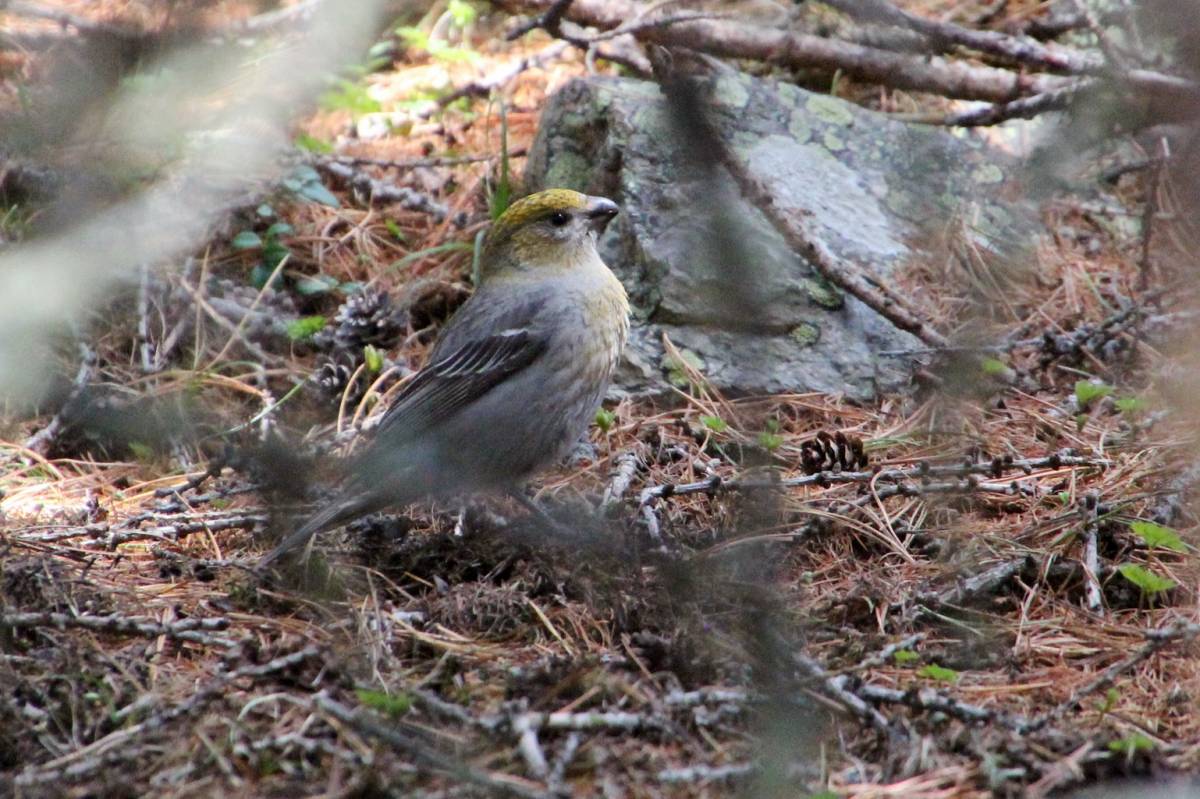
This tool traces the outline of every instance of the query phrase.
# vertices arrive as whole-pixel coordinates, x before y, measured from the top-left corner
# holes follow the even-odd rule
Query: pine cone
[[[353,366],[333,360],[327,360],[319,366],[313,374],[312,379],[318,386],[322,393],[331,400],[339,403],[349,384],[355,370]],[[360,379],[355,381],[355,385],[347,398],[348,404],[353,405],[359,401],[364,387]]]
[[[390,296],[386,291],[378,289],[368,289],[347,299],[339,309],[335,319],[337,326],[334,336],[334,346],[338,349],[359,352],[366,344],[386,349],[395,344],[404,327],[401,312],[394,307]]]

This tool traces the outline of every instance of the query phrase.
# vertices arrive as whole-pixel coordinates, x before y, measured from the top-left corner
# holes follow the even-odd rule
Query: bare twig
[[[426,195],[411,188],[398,186],[386,181],[377,179],[347,164],[329,160],[321,160],[316,163],[324,171],[346,182],[363,202],[387,204],[395,202],[405,209],[429,214],[438,222],[451,215],[448,207]]]
[[[1167,138],[1163,137],[1159,141],[1159,152],[1153,160],[1153,168],[1147,183],[1142,224],[1142,242],[1137,285],[1139,291],[1145,291],[1149,283],[1149,278],[1152,265],[1152,242],[1156,219],[1159,209],[1159,192],[1164,170],[1170,158],[1170,146]]]
[[[562,56],[570,44],[569,42],[556,42],[533,54],[525,56],[505,66],[499,70],[455,89],[437,100],[437,108],[443,108],[464,97],[488,97],[491,92],[508,84],[526,70],[539,67]]]
[[[718,476],[691,483],[650,486],[642,491],[640,504],[644,505],[655,499],[687,494],[750,489],[802,487],[813,485],[824,487],[841,483],[868,483],[872,481],[924,481],[932,477],[945,476],[968,477],[972,475],[988,475],[998,481],[1006,474],[1016,470],[1027,476],[1038,470],[1087,467],[1106,468],[1113,464],[1107,459],[1076,456],[1068,453],[1059,453],[1051,456],[1026,459],[997,458],[978,463],[934,464],[919,462],[912,467],[852,472],[826,472],[776,480],[723,480]]]
[[[956,45],[1038,69],[1075,74],[1095,73],[1104,67],[1104,60],[1090,54],[1042,43],[1032,38],[1018,37],[995,31],[975,30],[913,14],[881,0],[822,0],[827,4],[863,21],[881,22],[915,31],[937,45]]]
[[[1099,583],[1100,566],[1098,550],[1099,502],[1097,493],[1089,491],[1084,496],[1083,514],[1085,521],[1083,533],[1085,588],[1086,608],[1095,613],[1101,613],[1103,609],[1103,595]]]
[[[100,616],[88,614],[77,615],[48,612],[0,613],[0,628],[21,629],[39,629],[44,628],[61,630],[73,628],[117,635],[137,635],[150,638],[163,636],[178,640],[230,648],[239,646],[240,642],[220,636],[212,635],[208,632],[226,630],[230,624],[229,619],[221,617],[198,619],[186,619],[169,623],[160,623],[150,619],[116,615]]]
[[[600,504],[601,508],[606,508],[616,505],[622,500],[639,468],[639,460],[635,452],[625,452],[617,457],[611,479],[603,494]]]
[[[1083,79],[1051,91],[1020,98],[1012,101],[943,115],[893,115],[894,119],[946,126],[973,127],[983,127],[996,125],[1015,119],[1031,119],[1045,112],[1067,108],[1071,100],[1081,92],[1097,84],[1091,79]]]

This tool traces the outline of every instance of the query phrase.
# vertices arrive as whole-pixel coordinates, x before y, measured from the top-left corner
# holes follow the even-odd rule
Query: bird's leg
[[[555,519],[534,501],[524,494],[523,490],[514,487],[508,490],[508,495],[537,518],[554,533],[561,537],[573,537],[577,531],[567,527]]]

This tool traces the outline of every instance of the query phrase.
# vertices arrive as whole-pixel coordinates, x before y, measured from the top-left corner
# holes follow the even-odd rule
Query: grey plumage
[[[579,219],[565,231],[528,206],[543,195],[535,195],[514,205],[517,223],[502,217],[498,225],[505,238],[489,255],[491,266],[478,290],[451,319],[436,342],[427,365],[400,390],[365,451],[351,462],[348,480],[336,502],[318,512],[262,559],[260,569],[303,545],[313,534],[390,505],[401,506],[420,499],[516,486],[539,469],[561,458],[584,432],[608,386],[628,331],[628,305],[623,287],[595,252],[595,236],[616,210],[610,201],[555,189],[551,211],[565,200]],[[529,258],[532,236],[543,234],[537,226],[546,226],[545,236],[564,248],[559,259]]]

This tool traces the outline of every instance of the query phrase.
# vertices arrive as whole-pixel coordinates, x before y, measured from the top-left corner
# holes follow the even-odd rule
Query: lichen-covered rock
[[[618,388],[637,393],[653,392],[667,385],[673,368],[661,345],[664,332],[716,387],[738,394],[825,390],[865,398],[908,384],[907,362],[876,353],[919,345],[855,298],[843,296],[785,244],[762,213],[744,200],[704,139],[717,135],[720,149],[741,160],[748,172],[769,186],[780,207],[806,218],[807,227],[835,254],[882,278],[910,259],[936,257],[949,221],[969,217],[978,247],[1030,239],[1033,227],[1028,211],[1007,207],[996,198],[1011,166],[977,141],[957,138],[941,130],[902,124],[834,98],[727,70],[704,80],[704,133],[689,128],[655,83],[611,78],[573,80],[548,102],[525,172],[528,190],[561,185],[614,198],[623,210],[601,243],[606,259],[624,281],[634,303],[636,322]]]

